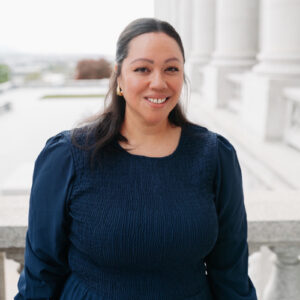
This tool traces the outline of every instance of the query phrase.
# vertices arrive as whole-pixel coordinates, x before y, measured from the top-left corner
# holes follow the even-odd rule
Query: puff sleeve
[[[242,175],[235,149],[224,137],[217,135],[218,153],[218,157],[217,170],[215,180],[216,194],[215,203],[218,217],[219,227],[219,232],[216,244],[205,260],[208,280],[214,300],[228,299],[233,300],[256,300],[257,298],[254,286],[248,275],[248,255],[247,232],[247,218],[245,209],[242,182]]]
[[[19,291],[14,300],[27,299],[57,299],[61,289],[69,273],[69,269],[67,260],[68,242],[68,223],[67,202],[72,189],[72,183],[75,175],[71,150],[69,141],[67,136],[67,132],[62,132],[50,138],[36,160],[34,170],[30,198],[28,228],[26,237],[25,260],[25,265],[18,282],[18,287]]]

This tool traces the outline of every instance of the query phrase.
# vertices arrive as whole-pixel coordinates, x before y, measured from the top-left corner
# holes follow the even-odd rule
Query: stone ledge
[[[0,249],[17,248],[24,248],[25,246],[25,237],[26,239],[27,226],[10,226],[6,227],[1,225],[0,230]]]
[[[283,244],[296,245],[300,248],[300,206],[299,195],[296,191],[288,193],[284,192],[275,195],[275,192],[266,192],[262,193],[253,193],[246,203],[246,207],[248,220],[248,239],[251,250],[257,249],[262,245],[278,245]],[[24,248],[27,228],[28,200],[28,196],[0,196],[0,248],[4,249],[13,248]],[[280,198],[283,194],[287,194],[285,198]],[[11,217],[15,212],[18,216]]]
[[[289,222],[296,221],[300,222],[300,191],[283,190],[279,191],[260,191],[248,192],[245,196],[245,204],[248,215],[248,221],[255,222]],[[299,237],[300,240],[300,234]]]

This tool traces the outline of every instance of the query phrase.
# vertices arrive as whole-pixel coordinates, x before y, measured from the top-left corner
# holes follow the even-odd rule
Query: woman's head
[[[116,140],[128,142],[126,138],[120,133],[124,120],[126,108],[126,103],[124,97],[117,94],[118,81],[122,82],[123,77],[122,68],[124,61],[128,56],[131,45],[138,45],[133,41],[141,41],[143,36],[163,38],[168,41],[168,46],[173,45],[171,48],[177,53],[176,56],[181,64],[181,73],[175,72],[178,79],[181,75],[181,81],[176,88],[175,80],[168,80],[168,83],[173,82],[169,87],[175,87],[168,90],[164,93],[150,94],[147,92],[145,96],[160,95],[167,96],[176,94],[175,100],[170,107],[171,101],[169,101],[168,114],[164,113],[163,116],[176,126],[183,126],[189,123],[178,101],[181,90],[182,84],[186,82],[183,67],[185,60],[184,50],[180,36],[172,26],[168,23],[157,19],[149,18],[142,18],[131,22],[123,31],[120,35],[117,44],[115,61],[116,65],[111,77],[109,90],[106,96],[104,110],[97,115],[87,120],[91,134],[88,134],[88,140],[91,135],[95,142],[92,147],[93,151],[91,161],[92,162],[101,149],[108,147],[113,150],[110,146],[111,142]],[[171,74],[175,68],[166,65],[160,74]],[[155,122],[154,113],[152,117],[147,119]],[[155,52],[159,54],[160,50]],[[73,140],[76,145],[75,139]]]
[[[142,18],[134,21],[127,25],[127,27],[123,30],[118,39],[117,44],[116,55],[115,60],[118,68],[116,74],[117,76],[120,75],[123,60],[127,57],[129,49],[129,44],[131,40],[138,36],[142,34],[148,33],[159,32],[164,33],[174,39],[178,45],[181,51],[183,57],[185,62],[185,57],[183,45],[181,39],[179,35],[173,27],[167,22],[152,18]]]
[[[126,105],[125,100],[123,96],[118,96],[117,93],[118,82],[122,71],[123,62],[128,56],[130,49],[130,45],[134,43],[135,40],[143,35],[156,34],[163,34],[173,41],[176,48],[179,49],[183,63],[185,62],[185,55],[183,45],[180,36],[172,26],[167,22],[152,18],[141,18],[130,23],[121,33],[117,42],[117,45],[115,61],[115,68],[110,81],[110,89],[106,99],[110,102],[106,110],[111,110],[117,113],[122,119],[122,123],[124,120]],[[168,116],[170,122],[178,126],[185,122],[186,118],[185,118],[180,104],[177,102],[171,111]],[[186,84],[186,80],[183,72],[183,83]]]
[[[162,32],[153,32],[149,33],[144,33],[135,37],[130,41],[126,58],[123,60],[120,74],[117,78],[118,85],[121,90],[123,95],[123,99],[119,99],[119,101],[125,100],[126,103],[124,120],[126,124],[130,123],[152,125],[164,124],[168,123],[168,117],[170,113],[178,103],[181,93],[184,81],[184,59],[180,48],[175,40],[171,37]]]

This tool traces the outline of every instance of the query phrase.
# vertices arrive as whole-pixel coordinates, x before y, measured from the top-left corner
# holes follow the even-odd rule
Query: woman
[[[255,289],[247,273],[248,259],[247,224],[243,198],[241,173],[235,150],[225,138],[187,120],[182,112],[179,101],[184,82],[184,51],[181,40],[174,28],[165,22],[149,18],[137,20],[128,25],[119,37],[116,56],[116,64],[108,97],[112,101],[103,113],[87,125],[72,131],[64,131],[49,139],[36,161],[31,193],[28,231],[26,240],[25,265],[18,284],[19,292],[15,299],[44,299],[137,300],[141,299],[246,300],[256,300]]]

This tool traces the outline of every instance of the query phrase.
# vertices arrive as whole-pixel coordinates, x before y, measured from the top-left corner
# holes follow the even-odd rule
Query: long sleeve
[[[218,162],[216,178],[216,197],[215,201],[219,224],[219,232],[216,244],[205,260],[206,264],[208,280],[214,300],[221,300],[225,299],[236,300],[256,300],[257,298],[255,289],[248,275],[248,255],[247,232],[247,219],[244,202],[241,170],[235,150],[231,144],[223,137],[219,135],[217,136],[218,150]]]
[[[19,293],[15,296],[15,300],[26,299],[57,299],[63,284],[69,273],[69,269],[67,261],[68,239],[68,223],[67,202],[71,192],[73,179],[75,175],[72,156],[69,143],[63,131],[48,140],[44,148],[38,157],[35,163],[30,199],[28,229],[26,237],[25,260],[24,268],[20,276],[18,284]]]

